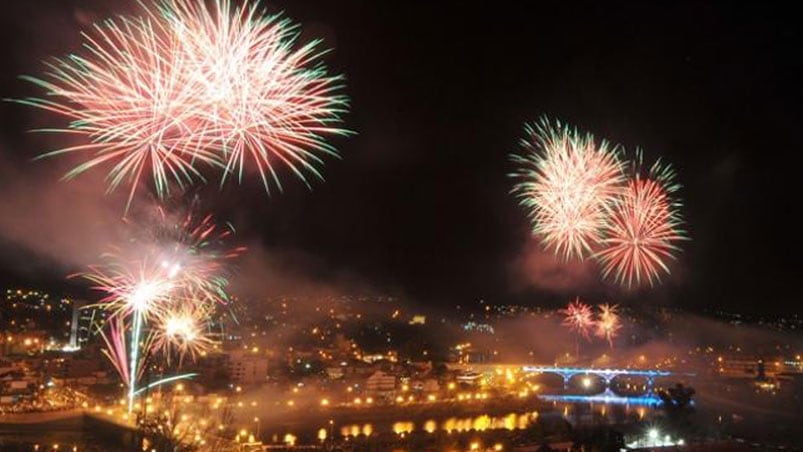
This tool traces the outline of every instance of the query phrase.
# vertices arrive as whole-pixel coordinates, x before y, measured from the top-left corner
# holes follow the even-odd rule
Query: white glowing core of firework
[[[166,332],[168,336],[180,337],[188,341],[192,341],[196,336],[192,326],[192,320],[186,317],[173,317],[168,320],[166,326]]]
[[[129,297],[128,300],[128,304],[136,311],[141,312],[147,310],[150,304],[159,292],[157,284],[148,282],[141,282],[135,289]]]

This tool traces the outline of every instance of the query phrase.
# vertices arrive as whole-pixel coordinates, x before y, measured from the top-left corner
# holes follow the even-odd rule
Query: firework
[[[159,320],[155,330],[154,349],[162,350],[169,364],[174,353],[178,355],[179,366],[187,354],[194,360],[196,356],[208,350],[214,343],[208,331],[208,324],[214,305],[199,302],[195,299],[181,301],[167,311]]]
[[[106,347],[103,351],[114,367],[123,382],[130,383],[128,353],[125,333],[128,328],[125,317],[115,316],[107,320],[105,328],[108,332],[103,329],[99,330],[100,334],[106,345]],[[140,369],[136,369],[135,373],[139,378]]]
[[[147,244],[152,255],[158,256],[164,269],[175,278],[180,278],[184,289],[192,292],[193,297],[225,304],[227,300],[227,295],[224,289],[228,282],[226,278],[230,262],[246,251],[244,247],[228,247],[227,241],[235,230],[228,222],[223,228],[219,226],[212,215],[198,215],[198,198],[194,198],[187,209],[178,204],[164,206],[160,205],[155,208],[140,212],[132,222],[139,231],[139,240]]]
[[[143,178],[150,177],[158,197],[165,197],[175,185],[181,189],[204,179],[203,171],[212,167],[222,171],[221,184],[235,172],[240,180],[246,167],[253,165],[269,192],[271,183],[281,189],[278,172],[284,166],[306,183],[307,173],[320,178],[321,156],[337,154],[324,137],[350,133],[336,126],[347,109],[341,77],[330,75],[320,61],[323,52],[316,41],[297,46],[298,27],[285,19],[267,15],[255,6],[232,7],[230,0],[217,0],[211,10],[202,3],[186,0],[164,0],[145,7],[143,17],[108,20],[84,34],[84,52],[48,63],[49,71],[43,78],[25,77],[47,91],[47,98],[29,98],[19,102],[56,113],[69,121],[67,127],[43,130],[77,138],[77,143],[44,155],[79,154],[84,161],[64,176],[70,178],[97,167],[111,167],[108,175],[109,191],[129,183],[128,206]]]
[[[136,262],[129,266],[120,261],[112,261],[107,267],[99,266],[92,266],[84,277],[95,284],[94,288],[107,294],[101,301],[101,305],[111,313],[110,330],[109,334],[103,336],[107,346],[106,354],[128,386],[128,399],[129,411],[132,410],[137,381],[141,374],[143,361],[139,353],[143,349],[148,350],[153,335],[147,333],[143,339],[143,325],[150,316],[157,317],[164,315],[164,309],[178,286],[175,281],[176,272],[174,268],[158,265],[150,265],[146,262]],[[125,333],[129,326],[130,318],[130,338],[129,349],[124,349]]]
[[[617,312],[618,306],[616,305],[603,304],[599,306],[600,312],[599,317],[596,323],[596,328],[595,335],[608,341],[609,345],[613,348],[613,339],[617,336],[618,332],[621,327],[619,316]]]
[[[200,98],[205,102],[198,114],[214,147],[226,163],[222,183],[232,173],[241,179],[247,161],[257,170],[267,191],[272,183],[282,189],[276,170],[284,165],[307,184],[305,173],[321,178],[319,170],[322,155],[337,156],[336,150],[322,138],[328,135],[345,135],[350,133],[336,126],[347,109],[347,99],[339,93],[342,87],[342,77],[329,75],[319,59],[327,51],[319,49],[319,40],[297,47],[298,26],[278,16],[265,15],[252,4],[233,9],[230,0],[217,0],[211,10],[202,2],[183,0],[171,0],[163,3],[163,15],[168,18],[181,42],[182,51],[195,67],[189,78],[192,84],[201,86]]]
[[[175,285],[172,270],[162,265],[147,261],[134,260],[128,261],[123,260],[114,252],[105,255],[106,264],[90,266],[89,271],[81,274],[84,278],[93,283],[93,289],[103,292],[104,296],[98,303],[114,316],[125,317],[135,313],[146,317],[160,314],[165,301],[168,300]]]
[[[601,247],[595,254],[595,258],[601,263],[603,277],[611,278],[622,285],[631,288],[648,282],[651,286],[660,279],[662,273],[669,274],[668,261],[673,260],[679,250],[678,243],[686,238],[682,227],[682,218],[679,212],[680,203],[671,196],[681,187],[675,181],[675,175],[670,166],[656,162],[646,174],[642,174],[640,154],[634,166],[634,176],[627,184],[625,189],[616,197],[614,202],[606,206],[608,213],[603,232],[603,237],[600,241]]]
[[[586,257],[600,239],[606,212],[604,207],[611,202],[620,191],[623,178],[623,169],[619,159],[620,149],[604,141],[598,142],[591,134],[583,134],[565,125],[542,118],[538,124],[525,126],[527,137],[521,141],[524,153],[520,155],[512,154],[511,159],[519,168],[510,176],[518,180],[512,191],[526,210],[533,224],[533,232],[547,248],[566,259]]]
[[[91,32],[84,34],[86,50],[81,54],[48,62],[49,71],[44,78],[25,77],[47,91],[48,98],[30,98],[21,102],[59,114],[70,121],[67,128],[45,129],[45,131],[77,137],[78,143],[44,154],[48,156],[78,152],[84,161],[66,174],[65,178],[72,178],[95,167],[112,165],[108,175],[109,190],[113,190],[124,182],[130,184],[129,204],[142,177],[149,171],[159,197],[169,193],[171,182],[182,187],[202,177],[196,167],[199,162],[220,166],[218,155],[207,150],[206,136],[198,132],[201,126],[194,112],[198,90],[181,75],[190,71],[190,63],[180,56],[180,44],[163,22],[144,19],[121,18],[95,25]]]
[[[593,318],[592,311],[589,305],[582,303],[578,297],[574,302],[570,302],[565,309],[561,310],[565,317],[562,323],[565,326],[571,331],[587,339],[590,339],[590,331],[594,323]]]
[[[159,207],[156,217],[159,221],[145,222],[147,228],[128,220],[135,231],[132,235],[132,246],[127,250],[118,249],[105,255],[105,264],[92,266],[82,276],[93,283],[93,287],[104,294],[98,305],[109,312],[108,331],[102,332],[106,347],[105,353],[127,386],[129,411],[138,392],[136,383],[140,380],[146,360],[161,350],[169,367],[172,356],[177,356],[178,368],[186,356],[194,358],[213,343],[206,326],[216,305],[226,302],[225,285],[226,260],[238,255],[242,248],[227,249],[222,241],[230,235],[230,230],[217,228],[211,216],[196,217],[190,214],[172,213]],[[168,377],[159,381],[173,381]]]
[[[576,340],[576,356],[579,357],[579,337],[582,337],[590,341],[590,331],[594,324],[592,312],[590,306],[581,302],[579,296],[574,301],[569,303],[566,308],[559,311],[565,315],[565,317],[562,323],[565,326],[571,331],[577,333]]]

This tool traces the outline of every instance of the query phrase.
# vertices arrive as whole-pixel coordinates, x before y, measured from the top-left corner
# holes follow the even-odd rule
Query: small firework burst
[[[613,340],[618,334],[618,332],[621,328],[620,318],[617,311],[619,307],[616,305],[604,304],[599,306],[600,313],[596,325],[595,335],[607,341],[612,348],[613,346]]]
[[[591,329],[594,325],[593,314],[590,306],[582,302],[578,296],[574,301],[569,303],[566,308],[561,310],[564,315],[564,319],[562,323],[565,326],[571,331],[588,340],[590,339],[590,333]]]
[[[169,365],[173,356],[177,354],[179,366],[186,356],[194,360],[200,354],[210,349],[215,342],[209,331],[209,320],[215,305],[201,302],[195,299],[181,301],[170,307],[166,311],[157,321],[154,333],[153,347],[163,352]]]

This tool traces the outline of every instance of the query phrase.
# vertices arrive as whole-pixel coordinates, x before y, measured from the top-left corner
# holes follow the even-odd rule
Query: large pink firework
[[[264,16],[254,4],[233,9],[229,0],[218,0],[210,10],[203,2],[187,0],[168,0],[165,15],[173,22],[184,52],[196,67],[190,78],[191,84],[201,86],[200,98],[205,102],[198,112],[206,127],[206,132],[225,164],[224,180],[231,172],[241,177],[247,162],[256,169],[267,190],[272,182],[281,190],[277,170],[284,165],[306,182],[305,173],[319,176],[320,155],[336,155],[335,150],[321,138],[326,135],[349,133],[335,126],[348,106],[345,97],[339,94],[342,78],[328,75],[319,60],[325,51],[318,50],[318,40],[294,47],[299,27],[277,16]]]
[[[618,306],[616,305],[604,304],[599,306],[600,312],[596,325],[595,335],[607,341],[612,348],[613,346],[613,340],[618,334],[618,332],[621,328],[620,318],[617,312]]]
[[[533,224],[533,232],[547,248],[566,259],[587,257],[600,239],[605,216],[605,206],[610,203],[619,192],[623,181],[623,169],[619,157],[619,148],[604,141],[598,142],[591,134],[583,134],[562,124],[544,118],[535,126],[526,126],[527,137],[522,142],[525,153],[510,157],[519,167],[511,176],[518,180],[513,190],[528,213]]]
[[[284,167],[307,183],[306,175],[320,176],[323,155],[337,155],[335,150],[324,138],[349,132],[337,127],[348,103],[341,93],[342,77],[330,75],[322,64],[318,40],[297,46],[298,27],[284,19],[268,15],[252,3],[235,9],[229,0],[216,0],[210,9],[202,0],[162,0],[145,7],[143,17],[107,20],[84,35],[86,40],[84,52],[51,62],[46,77],[29,79],[46,90],[49,97],[25,99],[23,103],[57,113],[70,121],[68,127],[47,130],[76,137],[76,142],[46,155],[78,153],[84,161],[67,174],[69,178],[99,166],[109,167],[109,189],[129,183],[129,205],[142,178],[149,175],[160,198],[167,195],[175,184],[181,188],[203,179],[206,170],[218,168],[222,182],[233,173],[240,179],[248,166],[258,173],[267,191],[272,184],[280,188],[279,173]]]
[[[187,81],[187,74],[192,73],[192,63],[183,57],[180,43],[167,22],[145,18],[121,18],[94,26],[90,33],[85,33],[85,52],[49,62],[49,71],[44,78],[26,77],[46,90],[49,97],[25,99],[24,103],[56,113],[70,121],[68,128],[52,128],[45,131],[76,137],[72,144],[44,155],[79,154],[83,162],[66,174],[65,178],[72,178],[88,170],[102,166],[108,169],[109,190],[123,184],[130,184],[129,204],[141,179],[151,174],[156,192],[161,196],[168,194],[173,183],[183,187],[202,177],[196,166],[200,163],[220,166],[219,158],[209,147],[209,138],[203,133],[204,123],[197,116],[198,87]]]
[[[647,283],[652,285],[659,280],[662,273],[670,273],[668,262],[674,259],[679,250],[678,243],[686,239],[679,210],[679,203],[671,197],[680,186],[674,182],[674,174],[670,167],[656,163],[645,176],[641,174],[640,164],[636,163],[635,176],[628,183],[625,190],[607,207],[609,211],[605,223],[603,237],[600,242],[601,247],[594,255],[601,264],[603,277],[609,277],[624,286],[631,288]]]

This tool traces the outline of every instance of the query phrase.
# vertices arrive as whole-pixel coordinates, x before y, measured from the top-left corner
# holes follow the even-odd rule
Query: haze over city
[[[0,334],[0,450],[52,450],[58,444],[78,450],[248,450],[303,447],[337,450],[606,450],[672,447],[707,450],[795,448],[800,405],[803,343],[797,293],[799,237],[793,203],[800,164],[800,34],[791,11],[768,6],[681,2],[669,5],[504,2],[480,7],[452,2],[431,3],[211,0],[75,1],[37,0],[6,5],[0,22],[5,51],[0,109]]]

